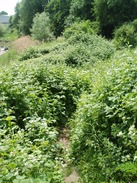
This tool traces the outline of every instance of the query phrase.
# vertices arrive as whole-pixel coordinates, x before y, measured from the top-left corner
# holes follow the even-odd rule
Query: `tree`
[[[33,20],[33,25],[31,30],[32,34],[32,37],[35,39],[42,41],[48,41],[52,39],[53,37],[53,35],[51,31],[50,22],[49,16],[44,12],[40,14],[36,14],[36,15]]]
[[[8,13],[4,11],[2,11],[1,10],[0,15],[8,15]]]
[[[33,19],[36,13],[40,13],[44,11],[44,8],[45,6],[48,2],[48,0],[38,0],[40,1],[34,0],[22,0],[21,2],[16,5],[15,11],[15,15],[13,17],[12,22],[13,26],[17,28],[19,31],[20,32],[24,33],[25,34],[30,34],[30,29],[32,26]]]
[[[125,22],[133,21],[137,16],[137,0],[100,0],[94,0],[94,11],[96,19],[99,22],[100,28],[102,35],[107,37],[111,37],[113,32],[116,27],[120,26]]]
[[[21,3],[17,3],[15,9],[15,15],[13,16],[11,16],[10,21],[10,27],[13,28],[14,28],[20,32],[20,23],[19,23],[21,18],[20,15],[21,17],[20,12],[20,7]]]
[[[50,17],[52,28],[53,31],[56,36],[58,36],[63,32],[65,25],[65,21],[69,14],[69,12],[71,0],[50,0],[46,7],[46,12],[48,12]]]
[[[71,2],[69,16],[67,19],[67,24],[75,23],[73,22],[76,20],[93,20],[93,15],[92,11],[93,3],[94,0],[72,0]]]

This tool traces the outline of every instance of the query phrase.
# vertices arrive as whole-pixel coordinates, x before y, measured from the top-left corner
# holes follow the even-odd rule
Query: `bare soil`
[[[60,130],[60,135],[59,142],[61,145],[65,153],[69,153],[70,142],[69,137],[69,129],[65,128],[64,128]],[[73,169],[69,175],[65,175],[64,179],[65,183],[78,183],[79,176],[78,175],[76,171],[74,170]],[[67,160],[65,166],[66,172],[67,170]]]

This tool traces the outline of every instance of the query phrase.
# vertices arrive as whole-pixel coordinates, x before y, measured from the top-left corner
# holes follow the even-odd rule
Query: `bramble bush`
[[[64,31],[63,36],[68,39],[69,38],[75,34],[83,33],[87,34],[86,33],[92,34],[90,35],[97,33],[93,28],[93,26],[92,22],[91,22],[88,20],[84,21],[78,22],[73,23],[70,27],[67,27]]]
[[[125,53],[115,57],[115,58],[112,62],[102,65],[98,65],[92,74],[93,77],[92,82],[93,85],[91,94],[83,94],[78,104],[74,119],[71,123],[72,132],[71,137],[71,154],[74,159],[75,157],[75,162],[81,174],[81,178],[84,183],[93,182],[136,182],[137,178],[137,109],[136,105],[137,93],[137,51],[135,50],[130,52],[128,51]]]
[[[28,50],[24,53],[21,56],[20,60],[24,60],[32,58],[37,58],[42,55],[43,60],[49,62],[56,63],[60,62],[64,64],[65,63],[70,66],[81,66],[86,64],[87,63],[91,65],[100,60],[104,60],[110,58],[113,54],[115,50],[113,44],[112,44],[108,41],[100,36],[94,35],[88,34],[90,33],[86,33],[82,32],[73,34],[67,39],[60,43],[57,43],[51,46],[41,46],[43,47],[38,49],[36,48],[32,48]]]
[[[13,182],[14,183],[45,182],[49,183],[51,182],[60,183],[64,181],[61,174],[61,162],[62,160],[60,154],[61,147],[57,146],[58,133],[55,128],[49,127],[47,119],[38,118],[34,117],[32,118],[28,118],[24,119],[26,123],[26,130],[21,129],[16,125],[12,116],[7,116],[5,124],[1,125],[0,132],[0,136],[1,140],[0,145],[0,167],[1,165],[0,174],[0,183],[5,183],[3,182],[9,183]]]
[[[137,32],[136,34],[137,30],[137,19],[136,19],[132,22],[126,23],[124,24],[120,27],[114,31],[114,42],[117,47],[118,48],[131,46],[134,47],[137,45]]]
[[[0,171],[0,182],[4,183],[5,182],[9,183],[12,182],[17,183],[22,182],[45,182],[50,183],[51,182],[59,183],[63,182],[61,172],[63,161],[61,155],[62,150],[58,142],[58,134],[57,130],[64,125],[76,110],[76,103],[82,92],[91,88],[91,83],[90,72],[75,68],[73,69],[61,64],[51,65],[53,64],[48,64],[39,60],[39,62],[33,60],[31,61],[13,63],[7,68],[1,68],[0,79],[0,136],[1,140],[0,145],[1,152],[0,153],[0,166],[2,167]]]
[[[50,119],[59,123],[66,123],[68,119],[72,114],[75,110],[76,106],[76,101],[79,96],[83,90],[87,90],[91,86],[90,77],[90,71],[84,71],[76,69],[69,68],[64,65],[60,64],[55,65],[49,64],[45,62],[39,62],[37,63],[32,60],[32,62],[26,63],[24,62],[19,64],[13,64],[10,69],[4,70],[1,74],[1,80],[0,78],[1,85],[0,89],[1,97],[1,103],[0,107],[1,111],[0,116],[1,114],[1,122],[5,123],[5,118],[8,116],[14,116],[14,120],[21,128],[25,128],[25,125],[23,121],[25,117],[35,116],[33,115],[40,117]]]

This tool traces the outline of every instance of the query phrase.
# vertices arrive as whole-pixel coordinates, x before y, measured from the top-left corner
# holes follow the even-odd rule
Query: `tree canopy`
[[[1,10],[0,15],[8,15],[8,13],[4,11],[2,11]]]
[[[38,0],[40,1],[34,0],[22,0],[21,2],[17,3],[15,10],[15,14],[12,19],[12,23],[15,28],[16,28],[21,32],[25,34],[30,34],[30,28],[32,27],[33,19],[36,13],[40,13],[44,11],[44,8],[46,4],[49,1],[47,0]]]
[[[32,27],[33,19],[36,13],[40,13],[44,12],[44,11],[48,13],[50,19],[52,31],[53,31],[55,36],[60,36],[64,30],[66,26],[69,26],[76,21],[86,20],[90,20],[92,22],[96,22],[99,26],[100,32],[103,36],[110,37],[112,36],[114,30],[123,24],[123,23],[132,21],[137,18],[137,0],[126,0],[128,1],[122,0],[38,0],[40,1],[34,0],[22,0],[21,2],[17,3],[15,10],[15,14],[12,19],[11,23],[20,33],[29,34],[30,34],[30,30]]]

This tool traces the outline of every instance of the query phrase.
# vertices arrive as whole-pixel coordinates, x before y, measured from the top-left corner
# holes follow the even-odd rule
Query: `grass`
[[[30,36],[25,36],[21,37],[15,40],[12,44],[13,49],[17,50],[20,54],[21,53],[23,52],[30,47],[38,45],[39,47],[40,43],[40,42],[32,40]]]
[[[11,36],[12,37],[8,36],[5,38],[1,38],[0,41],[0,47],[8,47],[9,49],[10,50],[2,55],[0,55],[0,67],[9,65],[10,64],[15,60],[18,60],[20,54],[30,47],[34,46],[39,45],[39,43],[35,41],[32,40],[29,36],[25,36],[20,38],[15,39],[16,37],[11,35]]]

